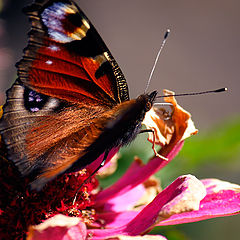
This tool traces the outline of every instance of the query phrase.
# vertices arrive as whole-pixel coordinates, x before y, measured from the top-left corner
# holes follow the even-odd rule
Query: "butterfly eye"
[[[150,110],[152,106],[153,105],[149,102],[147,102],[145,108],[145,110],[146,112]]]

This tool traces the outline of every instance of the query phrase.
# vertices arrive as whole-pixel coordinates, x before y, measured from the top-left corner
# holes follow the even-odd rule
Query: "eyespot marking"
[[[44,95],[38,93],[34,91],[27,88],[26,88],[24,92],[24,102],[25,108],[31,112],[36,112],[42,109],[46,103],[48,99],[48,97]]]
[[[86,37],[87,32],[90,28],[90,24],[88,22],[77,9],[76,6],[60,2],[56,2],[44,10],[41,14],[43,24],[47,27],[49,36],[54,40],[61,43],[67,43],[71,42],[75,40],[80,40]],[[71,20],[74,19],[74,21]]]

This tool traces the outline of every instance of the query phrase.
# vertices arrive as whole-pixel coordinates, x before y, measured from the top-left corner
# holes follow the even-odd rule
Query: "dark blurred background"
[[[239,129],[240,112],[239,101],[239,79],[240,33],[239,28],[240,16],[239,12],[240,2],[236,0],[208,0],[197,1],[183,0],[179,1],[141,0],[122,1],[100,0],[76,1],[95,26],[121,67],[128,81],[131,97],[135,97],[144,91],[155,57],[162,41],[163,36],[167,28],[171,29],[170,36],[161,56],[151,82],[149,90],[156,90],[160,92],[165,88],[181,93],[206,90],[227,87],[229,92],[209,95],[177,98],[183,107],[191,112],[197,128],[200,130],[199,136],[195,136],[192,146],[189,140],[189,147],[184,150],[181,159],[176,161],[161,175],[170,181],[179,174],[194,173],[198,178],[213,177],[240,183],[239,169],[240,139],[237,134]],[[0,20],[0,105],[5,102],[5,90],[10,87],[16,76],[15,62],[21,58],[22,50],[26,45],[29,26],[26,16],[22,14],[21,9],[32,0],[0,0],[1,19]],[[240,218],[236,216],[222,219],[214,219],[205,222],[172,227],[170,231],[166,230],[169,239],[238,239],[238,229]],[[195,156],[187,158],[187,153],[195,148]],[[133,153],[140,149],[132,147]]]

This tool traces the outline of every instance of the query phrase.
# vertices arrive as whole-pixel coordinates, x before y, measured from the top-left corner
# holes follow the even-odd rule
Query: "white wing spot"
[[[46,63],[46,64],[51,65],[53,62],[51,60],[47,60]]]
[[[54,51],[58,51],[59,49],[59,47],[54,45],[52,45],[48,47],[50,50]]]

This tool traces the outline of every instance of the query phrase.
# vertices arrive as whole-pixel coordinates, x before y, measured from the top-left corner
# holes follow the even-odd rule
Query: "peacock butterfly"
[[[90,164],[101,155],[104,155],[103,163],[107,157],[110,150],[115,147],[120,147],[132,141],[140,131],[141,125],[146,112],[150,110],[158,92],[154,91],[149,94],[142,94],[138,98],[130,100],[126,81],[122,72],[108,49],[94,27],[85,15],[72,0],[35,0],[35,2],[24,10],[31,22],[28,45],[24,50],[23,58],[17,64],[18,78],[8,91],[3,116],[0,123],[0,133],[8,152],[8,159],[16,165],[22,176],[32,179],[31,185],[32,189],[40,190],[46,183],[60,174],[79,170]]]

